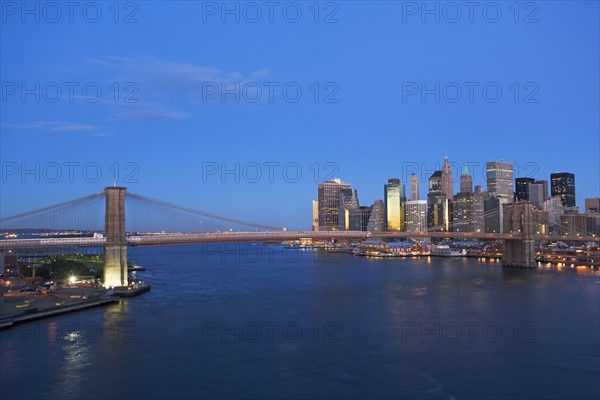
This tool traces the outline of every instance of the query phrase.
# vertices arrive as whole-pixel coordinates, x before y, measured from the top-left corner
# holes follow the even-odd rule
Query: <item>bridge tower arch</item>
[[[104,288],[128,285],[127,257],[127,243],[125,225],[125,199],[126,187],[106,187],[105,192],[106,207],[105,210],[105,234],[106,240],[104,248]]]

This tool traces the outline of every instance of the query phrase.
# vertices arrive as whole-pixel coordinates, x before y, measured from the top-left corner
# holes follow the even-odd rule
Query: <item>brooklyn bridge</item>
[[[430,231],[424,232],[313,231],[295,231],[228,218],[168,203],[133,193],[128,193],[125,187],[107,187],[104,191],[66,202],[0,219],[0,229],[29,229],[34,230],[80,228],[87,225],[91,230],[98,229],[100,218],[104,220],[103,234],[97,234],[92,237],[66,237],[11,239],[0,240],[0,251],[23,249],[74,247],[104,247],[104,286],[110,287],[127,285],[127,250],[129,246],[160,246],[225,242],[279,242],[304,239],[323,241],[361,241],[369,239],[404,238],[422,239],[430,238],[462,240],[502,240],[502,262],[503,266],[532,267],[536,266],[534,245],[536,241],[557,240],[579,242],[599,242],[600,238],[587,235],[556,235],[536,233],[531,203],[514,203],[504,215],[506,229],[504,233]],[[128,217],[126,222],[126,208]]]

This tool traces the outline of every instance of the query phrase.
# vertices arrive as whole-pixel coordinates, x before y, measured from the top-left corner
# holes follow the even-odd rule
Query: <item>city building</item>
[[[510,163],[500,161],[486,162],[486,169],[487,191],[491,193],[494,196],[506,199],[513,201],[513,165]]]
[[[326,181],[318,185],[318,218],[319,222],[318,226],[318,230],[323,231],[333,231],[338,229],[338,222],[340,200],[343,192],[345,193],[352,192],[352,188],[350,184],[343,183],[338,179]]]
[[[549,228],[549,232],[554,233],[559,233],[560,229],[560,217],[564,212],[564,207],[560,198],[558,197],[551,197],[543,203],[543,209],[547,214]]]
[[[385,205],[383,201],[378,199],[374,203],[371,208],[371,212],[367,228],[368,232],[383,232],[385,229]]]
[[[468,165],[465,165],[461,174],[460,179],[460,193],[472,193],[473,191],[473,182],[472,177],[467,166]]]
[[[472,218],[473,218],[472,227],[473,232],[485,232],[484,207],[484,202],[486,198],[487,194],[483,191],[482,187],[478,185],[479,186],[475,186],[475,189],[473,193]]]
[[[435,171],[429,179],[429,190],[427,198],[428,209],[427,212],[427,224],[428,230],[443,231],[449,231],[451,222],[452,210],[452,205],[450,200],[446,197],[442,191],[443,182],[442,181],[442,171]]]
[[[404,184],[400,182],[400,180],[396,178],[388,179],[388,183],[384,187],[384,196],[386,215],[386,231],[403,231],[405,228],[405,208],[404,210],[406,199],[404,189]]]
[[[338,230],[345,231],[350,230],[350,212],[359,206],[358,202],[358,198],[356,189],[349,190],[347,189],[342,189],[340,199],[340,203],[338,213]]]
[[[313,200],[312,203],[312,231],[318,231],[319,226],[318,211],[319,211],[318,206],[318,200]]]
[[[528,195],[527,194],[528,199],[532,204],[536,208],[541,209],[545,201],[547,200],[544,194],[545,186],[541,183],[532,183],[527,185]]]
[[[425,232],[427,229],[427,200],[410,200],[406,202],[405,210],[406,216],[406,232]]]
[[[503,219],[504,213],[503,206],[506,204],[513,203],[508,198],[492,196],[484,201],[484,224],[486,233],[503,233],[503,229],[504,223]],[[512,184],[511,189],[512,191]]]
[[[600,214],[600,198],[586,198],[585,201],[585,212],[586,214],[590,214],[594,213],[596,214]]]
[[[354,208],[350,210],[349,221],[350,219],[350,231],[368,231],[368,225],[372,211],[372,207],[368,206],[360,206]]]
[[[410,179],[410,200],[412,201],[419,200],[419,177],[414,174],[413,173]]]
[[[570,173],[553,173],[550,175],[551,185],[551,196],[556,196],[560,197],[562,202],[564,206],[569,207],[574,207],[576,202],[575,201],[575,179],[574,174]]]
[[[473,232],[474,221],[473,214],[473,206],[474,196],[473,192],[459,192],[454,197],[452,205],[453,214],[452,215],[452,219],[453,231],[458,232]]]
[[[543,193],[542,191],[543,197],[543,201],[545,201],[549,199],[549,189],[548,180],[537,180],[533,183],[543,185]]]
[[[441,186],[442,194],[448,199],[452,199],[454,194],[453,187],[453,181],[452,170],[447,157],[446,157],[443,163],[441,174]]]
[[[529,201],[529,185],[535,183],[535,179],[526,177],[515,178],[515,193],[516,201]]]

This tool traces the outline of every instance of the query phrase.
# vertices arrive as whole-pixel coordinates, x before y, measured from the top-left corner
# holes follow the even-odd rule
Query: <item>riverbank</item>
[[[118,303],[120,301],[118,297],[107,295],[105,290],[94,288],[62,288],[54,292],[46,294],[37,294],[30,292],[4,293],[0,299],[0,329],[4,329],[16,324],[23,323],[39,319],[51,317],[95,307]]]

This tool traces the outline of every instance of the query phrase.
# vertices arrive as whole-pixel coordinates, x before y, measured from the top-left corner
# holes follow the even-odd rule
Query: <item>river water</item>
[[[346,255],[229,243],[224,245],[158,247],[132,250],[129,258],[148,269],[137,275],[153,284],[150,292],[122,303],[21,325],[0,332],[0,398],[4,399],[126,398],[131,399],[190,398],[350,398],[496,399],[500,398],[587,399],[600,398],[600,273],[589,268],[540,267],[534,270],[502,268],[498,263],[458,258],[371,259]]]

